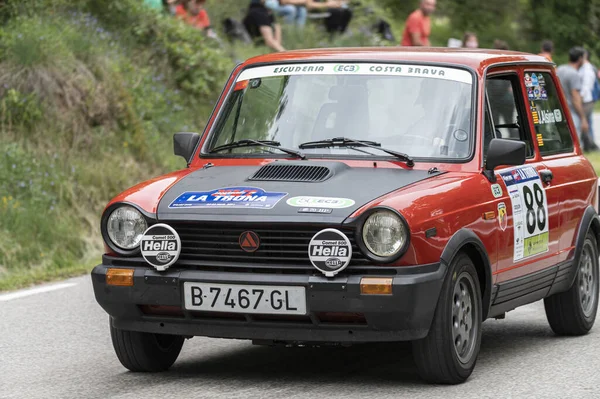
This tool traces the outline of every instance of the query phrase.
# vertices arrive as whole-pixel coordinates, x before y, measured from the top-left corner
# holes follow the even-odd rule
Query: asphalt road
[[[89,277],[85,276],[42,288],[59,288],[50,292],[35,292],[27,291],[0,295],[0,398],[185,398],[336,398],[359,397],[388,398],[477,398],[490,397],[573,398],[600,398],[600,321],[588,336],[573,338],[555,337],[547,324],[541,302],[508,313],[506,320],[487,320],[484,325],[482,349],[475,372],[467,383],[459,386],[429,386],[422,383],[415,372],[409,344],[367,345],[348,348],[273,348],[252,346],[249,342],[199,338],[186,341],[179,359],[169,372],[156,374],[134,374],[125,370],[114,355],[109,335],[107,316],[95,302]]]

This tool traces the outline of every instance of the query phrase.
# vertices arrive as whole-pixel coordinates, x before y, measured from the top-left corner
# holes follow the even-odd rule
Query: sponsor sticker
[[[545,79],[542,73],[538,73],[537,75],[538,83],[540,86],[545,86]]]
[[[514,236],[514,245],[513,262],[517,262],[522,260],[549,251],[549,227],[547,198],[539,175],[535,168],[528,165],[500,173],[507,188],[512,207]]]
[[[334,210],[330,208],[310,208],[304,207],[306,208],[300,208],[297,213],[302,213],[321,214],[331,214]]]
[[[156,224],[147,229],[142,238],[140,244],[140,250],[142,255],[146,262],[152,266],[158,271],[165,271],[178,260],[181,250],[181,242],[177,232],[171,226],[164,224]]]
[[[267,192],[260,188],[252,187],[229,187],[203,192],[185,192],[178,196],[169,206],[170,209],[185,208],[233,208],[256,209],[271,209],[282,199],[289,194],[282,192]]]
[[[500,202],[497,207],[498,209],[498,214],[499,226],[502,231],[505,231],[507,227],[507,219],[508,219],[506,206],[504,202]]]
[[[525,86],[527,87],[531,87],[533,86],[532,81],[531,75],[529,73],[525,73],[524,78]]]
[[[395,76],[422,77],[455,81],[465,83],[472,83],[473,78],[468,71],[456,68],[443,67],[426,65],[417,65],[374,63],[315,63],[311,64],[296,64],[274,65],[248,68],[241,73],[237,79],[239,81],[278,76],[305,75],[372,75]]]
[[[324,229],[313,236],[308,247],[309,258],[314,267],[321,272],[327,277],[333,277],[337,274],[345,269],[349,265],[352,255],[352,246],[350,241],[347,236],[337,229]]]
[[[538,146],[540,146],[540,147],[544,145],[544,143],[542,134],[538,133],[537,135],[536,133],[537,143],[538,141]]]
[[[287,204],[294,207],[307,207],[324,208],[339,209],[351,207],[355,204],[354,200],[345,198],[323,197],[300,196],[289,198],[286,202]]]
[[[556,109],[552,112],[554,113],[555,122],[559,123],[562,122],[563,119],[562,114],[560,109]]]
[[[501,186],[498,184],[492,184],[491,189],[494,198],[500,198],[503,194]]]

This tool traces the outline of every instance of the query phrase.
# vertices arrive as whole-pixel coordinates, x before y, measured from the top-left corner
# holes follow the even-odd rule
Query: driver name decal
[[[232,208],[255,209],[271,209],[282,199],[288,195],[288,193],[278,192],[267,192],[260,188],[252,187],[229,187],[203,192],[185,192],[178,196],[168,207],[172,209],[185,208]]]
[[[454,81],[471,84],[473,79],[471,73],[463,69],[425,65],[416,65],[373,63],[319,63],[317,64],[299,64],[273,65],[249,68],[243,71],[237,78],[237,82],[254,79],[280,76],[303,75],[369,75],[392,76],[419,77],[434,79],[440,79]]]
[[[549,229],[547,197],[540,178],[535,168],[527,166],[500,173],[503,180],[506,185],[512,206],[514,239],[513,263],[548,251],[549,239]]]

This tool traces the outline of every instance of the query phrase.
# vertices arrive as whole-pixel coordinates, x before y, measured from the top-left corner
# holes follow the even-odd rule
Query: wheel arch
[[[444,249],[440,258],[442,262],[449,266],[452,261],[460,252],[464,252],[472,261],[477,271],[480,284],[482,291],[482,321],[486,319],[491,305],[492,289],[492,272],[488,254],[483,243],[479,237],[471,230],[464,228],[459,230],[452,236]],[[598,226],[600,229],[600,222]]]
[[[577,266],[582,252],[583,244],[587,235],[590,230],[594,233],[596,240],[599,253],[600,253],[600,219],[596,211],[593,206],[589,205],[585,210],[574,241],[575,250],[574,250],[572,274],[570,277],[568,288],[570,288],[574,281],[576,276]]]

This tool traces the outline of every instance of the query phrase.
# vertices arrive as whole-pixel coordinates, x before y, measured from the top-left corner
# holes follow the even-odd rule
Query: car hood
[[[263,166],[219,166],[196,170],[182,177],[165,192],[158,205],[157,216],[158,221],[202,221],[283,223],[287,222],[340,224],[359,208],[379,197],[422,180],[436,176],[441,173],[399,168],[353,167],[341,162],[276,161]]]

